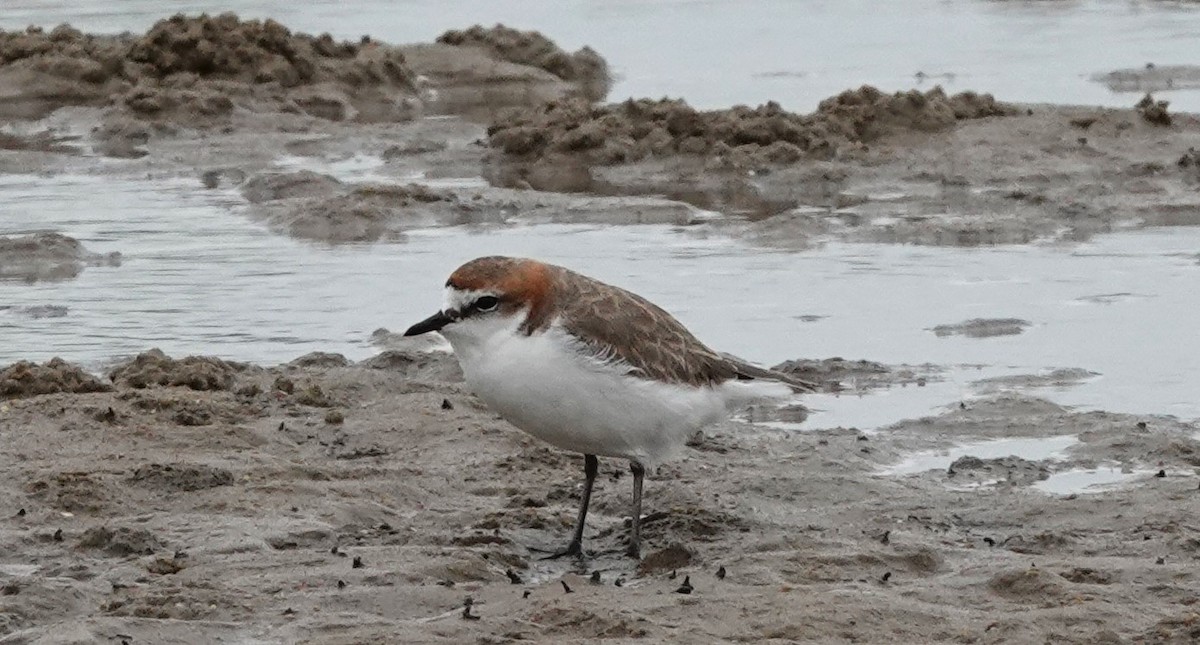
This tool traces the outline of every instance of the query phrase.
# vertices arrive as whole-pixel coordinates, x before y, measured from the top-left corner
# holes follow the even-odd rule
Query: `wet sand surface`
[[[1200,121],[1138,84],[1125,109],[1056,106],[924,88],[895,94],[858,86],[801,113],[777,105],[700,111],[678,101],[603,102],[610,71],[601,51],[558,47],[541,35],[503,29],[458,31],[422,45],[337,40],[225,16],[164,21],[144,34],[94,36],[64,28],[0,35],[0,192],[10,205],[0,236],[0,598],[0,643],[656,642],[1190,643],[1200,639],[1196,562],[1200,555],[1200,404],[1196,397]],[[581,458],[544,446],[499,419],[470,394],[445,347],[404,341],[393,333],[435,308],[445,272],[469,256],[517,252],[539,255],[638,291],[669,308],[714,346],[821,383],[823,390],[781,408],[755,407],[693,439],[684,457],[648,475],[643,560],[621,558],[630,482],[625,464],[603,461],[582,563],[536,559],[568,537],[580,493]]]

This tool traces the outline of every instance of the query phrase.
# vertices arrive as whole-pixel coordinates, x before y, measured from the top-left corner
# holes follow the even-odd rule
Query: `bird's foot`
[[[530,547],[530,550],[548,554],[538,559],[542,560],[549,560],[558,559],[564,557],[577,557],[582,558],[584,554],[582,548],[581,543],[577,541],[572,541],[566,548],[556,551],[551,551]]]

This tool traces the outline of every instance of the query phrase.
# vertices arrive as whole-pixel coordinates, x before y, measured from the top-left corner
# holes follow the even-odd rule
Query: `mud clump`
[[[874,361],[846,359],[838,357],[823,359],[803,359],[789,360],[774,366],[770,369],[819,385],[822,391],[836,392],[848,389],[862,390],[897,385],[925,385],[928,381],[937,379],[939,369],[929,364],[915,366],[905,365],[889,366]]]
[[[105,482],[86,472],[61,472],[31,481],[26,487],[26,492],[35,498],[61,511],[94,513],[106,509],[112,494]]]
[[[638,574],[643,575],[651,575],[655,573],[672,570],[681,569],[691,564],[695,555],[688,549],[680,544],[673,544],[665,548],[654,552],[644,557],[638,566]]]
[[[235,375],[245,369],[245,364],[230,362],[214,357],[191,356],[176,360],[171,358],[158,349],[152,349],[137,356],[133,361],[117,367],[110,372],[109,376],[114,383],[139,389],[155,386],[180,386],[199,391],[232,389],[235,381]]]
[[[530,108],[507,110],[488,128],[489,146],[514,159],[530,161],[565,155],[579,157],[590,164],[611,165],[634,162],[653,157],[680,155],[715,158],[722,164],[738,167],[751,164],[786,165],[808,158],[828,159],[842,156],[892,134],[910,130],[930,132],[951,128],[958,120],[1013,114],[1016,109],[989,96],[967,92],[949,96],[939,87],[923,93],[915,90],[888,95],[868,85],[823,101],[815,112],[806,116],[789,112],[773,101],[755,108],[741,106],[719,111],[698,111],[681,100],[632,100],[598,107],[582,100],[568,99]]]
[[[1169,105],[1169,101],[1155,101],[1151,94],[1147,93],[1135,106],[1135,110],[1142,118],[1145,122],[1158,126],[1170,126],[1172,123],[1172,118],[1167,109]]]
[[[586,46],[573,53],[568,53],[544,35],[536,31],[522,31],[498,24],[489,29],[477,24],[465,30],[452,30],[445,32],[436,39],[438,43],[455,46],[466,47],[470,46],[482,48],[498,59],[542,69],[564,80],[579,84],[584,96],[592,101],[604,99],[612,82],[607,63],[597,52]]]
[[[1050,475],[1050,469],[1044,464],[1012,456],[1000,458],[985,459],[968,455],[954,460],[947,469],[947,477],[959,480],[964,479],[980,481],[994,480],[1006,482],[1013,485],[1026,485],[1047,479]]]
[[[19,361],[0,370],[0,399],[22,398],[55,393],[81,393],[104,392],[112,390],[112,386],[87,373],[77,366],[56,357],[42,365],[26,361]]]
[[[79,539],[77,543],[77,548],[89,550],[98,550],[111,557],[124,557],[132,555],[149,555],[162,548],[162,543],[147,530],[120,526],[113,529],[106,526],[88,528]]]
[[[232,473],[225,469],[199,464],[161,464],[153,463],[137,467],[127,481],[131,483],[162,490],[193,492],[232,484],[234,480]]]
[[[120,253],[99,254],[90,252],[76,239],[57,233],[37,233],[29,235],[10,237],[0,237],[0,280],[19,280],[27,282],[62,280],[74,278],[87,266],[119,266],[121,261]]]
[[[931,329],[934,334],[941,337],[960,335],[972,338],[985,338],[998,336],[1017,335],[1023,332],[1026,327],[1031,326],[1028,321],[1012,318],[986,319],[976,318],[959,323],[938,325]]]
[[[1061,578],[1048,571],[1035,568],[1029,568],[1002,572],[992,577],[988,583],[988,589],[998,595],[1011,601],[1037,604],[1055,602],[1065,594],[1065,587]]]

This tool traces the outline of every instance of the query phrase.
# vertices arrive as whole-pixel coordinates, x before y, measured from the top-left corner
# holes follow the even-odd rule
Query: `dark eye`
[[[473,307],[477,310],[483,312],[494,310],[499,305],[499,299],[493,296],[482,296],[473,302]]]

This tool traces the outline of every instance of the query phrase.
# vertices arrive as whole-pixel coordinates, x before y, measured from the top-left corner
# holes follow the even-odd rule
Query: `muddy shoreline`
[[[337,354],[311,354],[276,367],[148,351],[94,375],[63,361],[0,367],[0,637],[0,643],[183,642],[593,642],[939,642],[1188,643],[1200,639],[1196,563],[1200,556],[1200,426],[1170,416],[1074,411],[1036,396],[1038,388],[1067,388],[1098,375],[1076,368],[979,380],[968,397],[932,415],[874,428],[781,429],[804,422],[803,404],[752,412],[697,436],[681,459],[648,476],[643,561],[620,558],[629,482],[624,464],[603,461],[583,563],[538,561],[535,548],[555,547],[569,531],[580,488],[580,459],[541,444],[501,421],[466,390],[453,357],[380,330],[371,338],[384,351],[356,364]],[[498,227],[541,223],[666,224],[735,237],[766,248],[805,248],[832,241],[968,246],[1076,242],[1101,233],[1147,226],[1200,226],[1200,120],[1150,98],[1126,110],[1015,104],[972,93],[847,91],[806,116],[773,104],[698,112],[680,101],[613,101],[602,51],[565,52],[543,35],[501,27],[449,31],[434,43],[343,42],[225,15],[166,19],[143,35],[90,35],[65,27],[0,34],[0,173],[88,174],[150,181],[185,177],[199,191],[223,191],[233,209],[276,233],[325,245],[400,243],[412,229],[449,226]],[[94,255],[69,236],[31,232],[0,240],[0,269],[5,280],[65,279],[121,258]],[[847,396],[936,382],[943,368],[804,357],[778,366]],[[931,334],[979,339],[1020,335],[1032,325],[1023,319],[971,319],[932,327]],[[1144,92],[1187,69],[1109,77]],[[17,313],[35,318],[67,315],[51,305]]]

